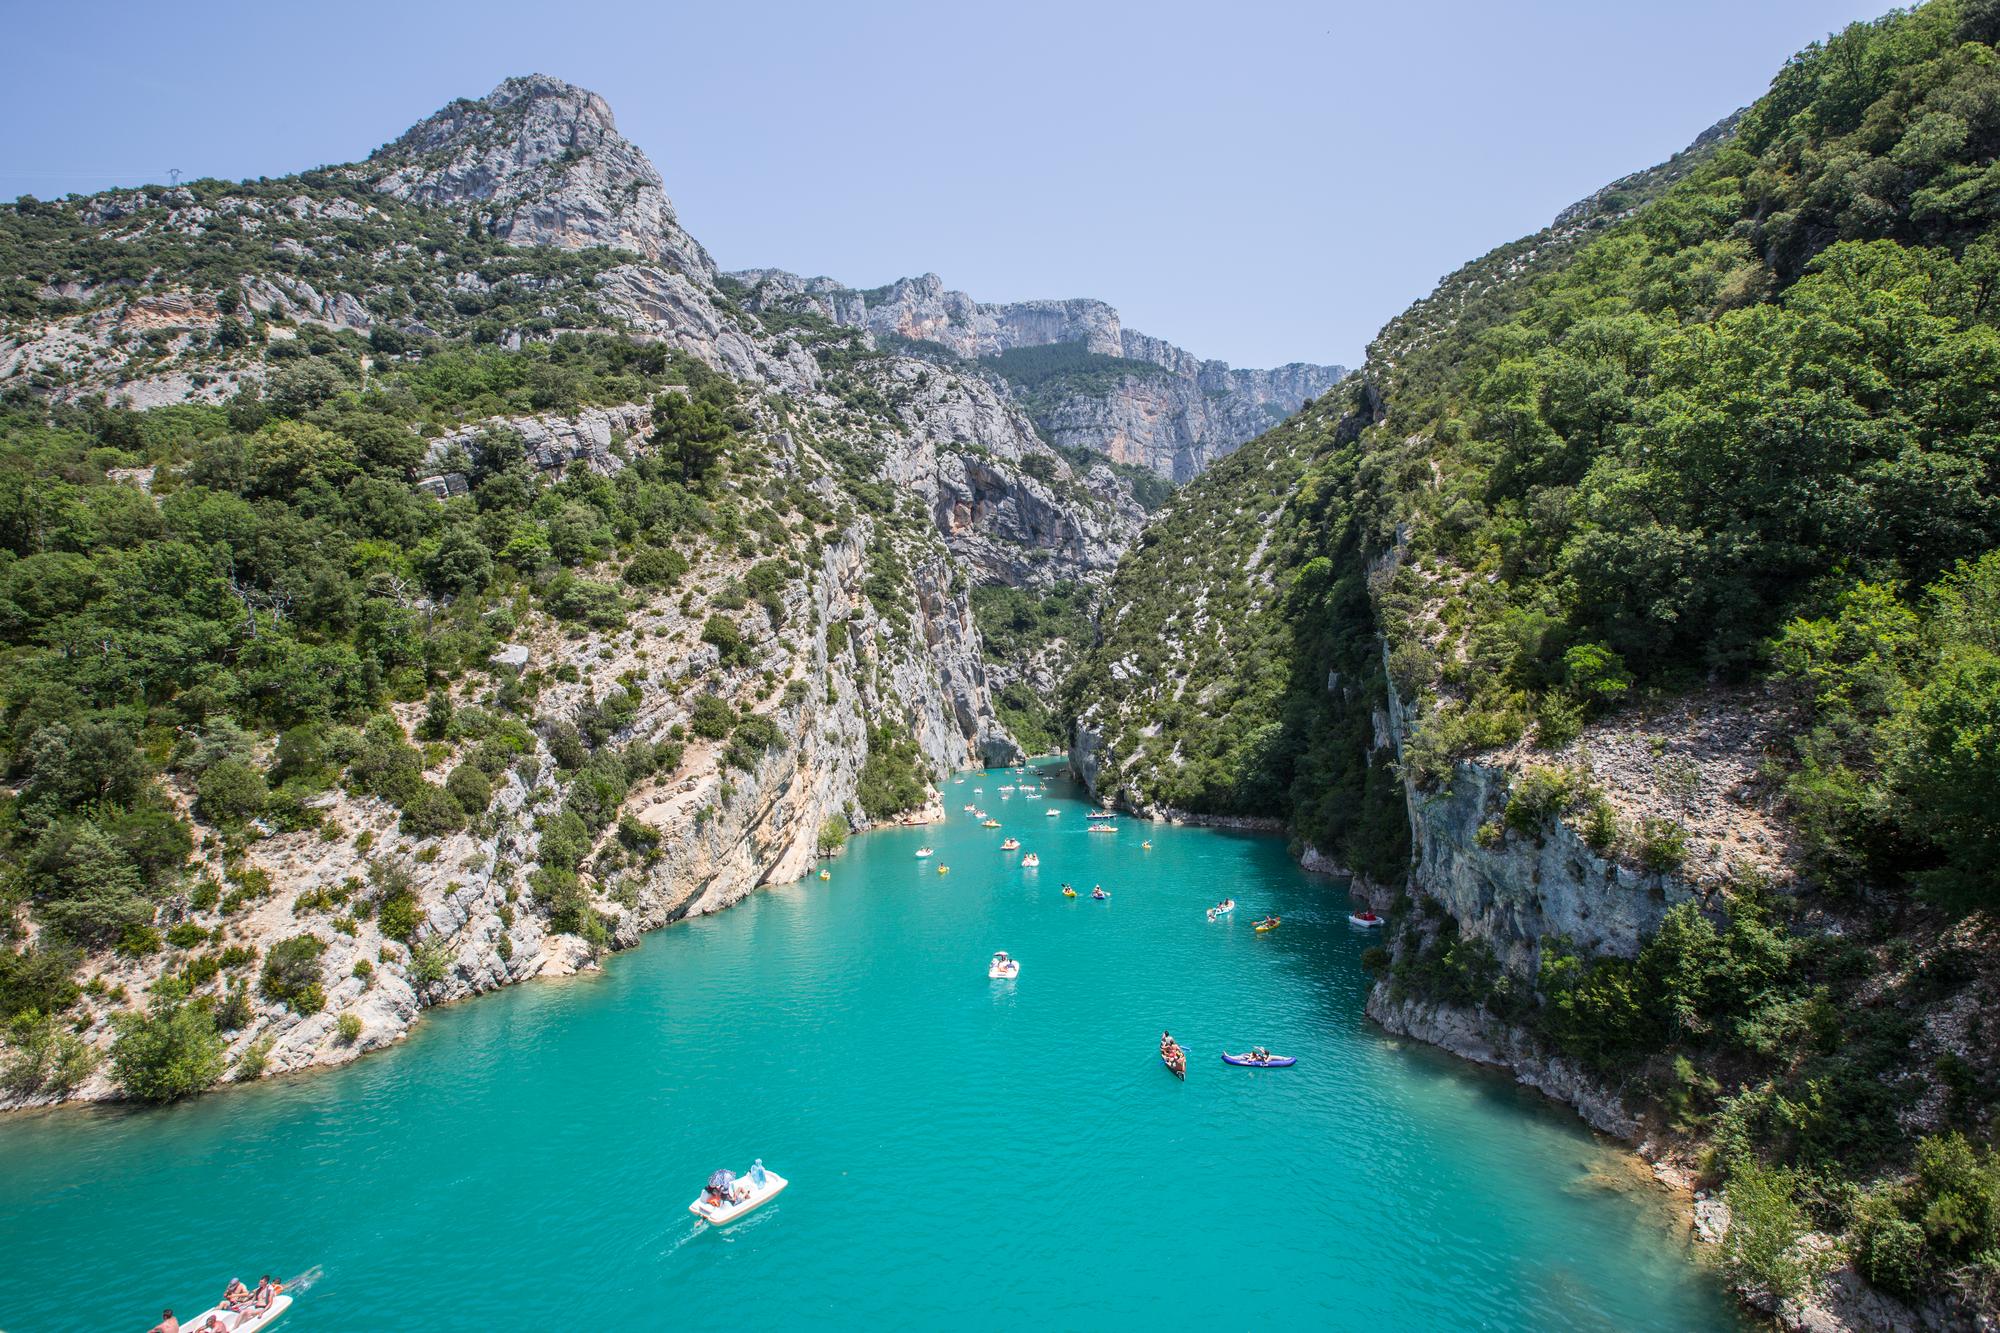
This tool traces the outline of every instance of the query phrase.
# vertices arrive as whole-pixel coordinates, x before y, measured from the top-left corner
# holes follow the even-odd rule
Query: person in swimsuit
[[[169,1308],[163,1310],[162,1319],[147,1333],[181,1333],[181,1327],[173,1311]]]
[[[245,1308],[251,1295],[250,1290],[238,1279],[232,1278],[226,1288],[221,1304],[224,1309],[235,1312]]]
[[[277,1294],[277,1288],[269,1273],[262,1275],[259,1285],[252,1294],[250,1303],[253,1310],[260,1313],[270,1309]]]

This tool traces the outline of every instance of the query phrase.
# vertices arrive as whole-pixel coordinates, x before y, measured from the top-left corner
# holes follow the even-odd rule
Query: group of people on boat
[[[1236,905],[1234,898],[1226,898],[1206,911],[1208,920],[1213,921],[1222,915],[1234,912]]]
[[[216,1333],[226,1333],[268,1312],[283,1289],[283,1284],[264,1274],[256,1288],[252,1289],[235,1277],[230,1280],[219,1304],[200,1324],[183,1326],[170,1308],[163,1310],[161,1321],[148,1333]],[[223,1315],[234,1316],[226,1324]]]
[[[1186,1054],[1169,1032],[1163,1030],[1160,1051],[1162,1060],[1177,1077],[1184,1080],[1186,1076]]]

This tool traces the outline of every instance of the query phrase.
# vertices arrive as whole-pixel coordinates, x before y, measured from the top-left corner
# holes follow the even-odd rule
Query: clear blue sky
[[[358,159],[452,97],[483,94],[507,74],[543,71],[599,91],[663,174],[684,223],[726,267],[779,266],[866,286],[929,270],[986,301],[1090,294],[1118,305],[1129,325],[1243,366],[1303,359],[1356,364],[1375,329],[1462,261],[1544,224],[1559,208],[1623,173],[1665,158],[1713,121],[1759,95],[1788,54],[1846,22],[1880,13],[1886,0],[1563,0],[1194,4],[1173,0],[975,5],[857,0],[425,4],[425,0],[166,4],[0,0],[0,197],[63,195],[184,175],[245,178]]]

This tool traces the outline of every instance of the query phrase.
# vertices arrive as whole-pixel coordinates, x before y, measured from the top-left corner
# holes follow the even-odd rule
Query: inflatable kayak
[[[1062,889],[1063,896],[1074,898],[1078,897],[1077,893],[1073,888],[1066,885]]]
[[[1296,1062],[1296,1057],[1272,1056],[1262,1060],[1253,1059],[1249,1054],[1236,1055],[1223,1051],[1222,1058],[1225,1063],[1236,1066],[1264,1068],[1279,1068],[1293,1066]]]
[[[1094,889],[1090,896],[1095,900],[1107,900],[1112,896],[1108,893],[1100,889]]]
[[[182,1327],[192,1333],[200,1333],[212,1316],[229,1333],[250,1333],[268,1326],[280,1317],[292,1302],[292,1296],[281,1291],[268,1308],[262,1311],[230,1312],[219,1306],[201,1312],[182,1322]]]
[[[690,1204],[689,1211],[712,1225],[720,1226],[735,1220],[774,1198],[788,1186],[788,1180],[766,1169],[763,1184],[760,1188],[747,1172],[735,1182],[743,1191],[742,1195],[719,1206],[711,1206],[705,1202],[705,1192]]]
[[[1259,932],[1265,932],[1276,929],[1281,923],[1279,918],[1274,917],[1255,923],[1255,929]]]
[[[1358,913],[1351,913],[1348,918],[1351,925],[1364,929],[1381,927],[1384,919],[1370,910]]]

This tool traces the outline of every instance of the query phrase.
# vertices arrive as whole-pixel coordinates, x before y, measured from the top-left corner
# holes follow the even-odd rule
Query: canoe
[[[256,1312],[231,1313],[219,1306],[200,1312],[182,1323],[182,1327],[192,1333],[198,1333],[211,1317],[215,1317],[227,1333],[249,1333],[267,1327],[281,1316],[292,1302],[292,1295],[280,1291],[267,1310]]]
[[[766,1169],[764,1186],[759,1189],[747,1172],[738,1178],[738,1183],[748,1187],[749,1191],[747,1198],[712,1208],[704,1202],[705,1195],[700,1195],[689,1205],[689,1211],[712,1225],[724,1225],[739,1218],[775,1197],[786,1188],[789,1182],[784,1178]]]
[[[1178,1068],[1163,1054],[1161,1057],[1162,1063],[1178,1078],[1185,1080],[1185,1066]]]
[[[1296,1062],[1296,1057],[1273,1056],[1263,1061],[1254,1060],[1248,1054],[1234,1055],[1224,1051],[1221,1056],[1225,1063],[1236,1066],[1260,1068],[1277,1068],[1293,1066]]]

